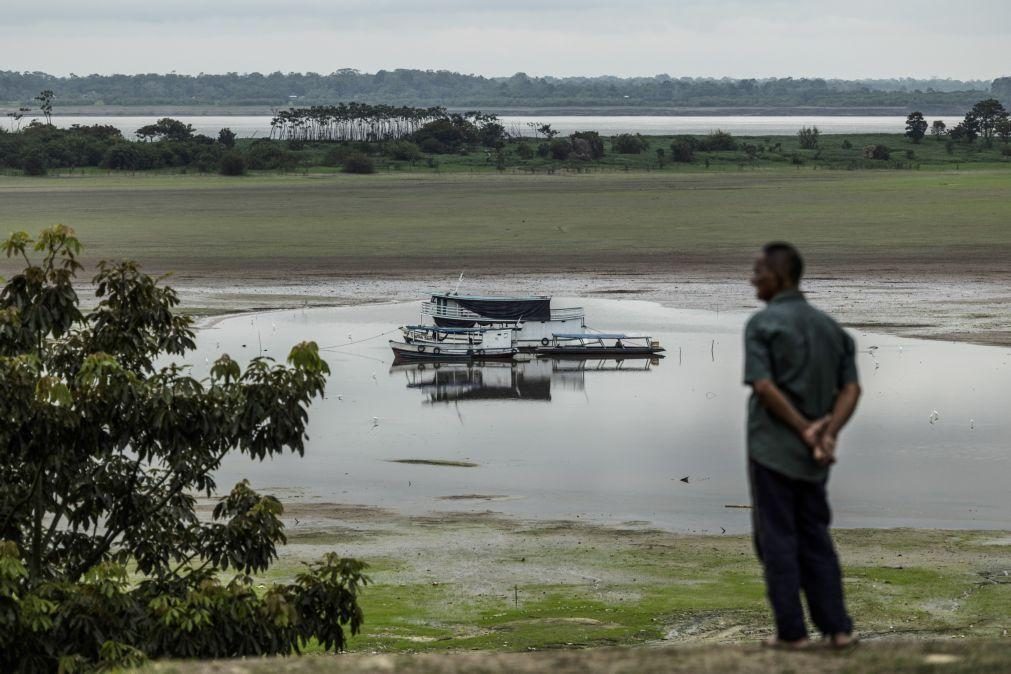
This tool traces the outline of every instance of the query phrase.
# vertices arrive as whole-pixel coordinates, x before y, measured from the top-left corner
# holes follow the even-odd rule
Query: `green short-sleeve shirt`
[[[809,304],[801,292],[791,290],[780,293],[762,310],[751,317],[745,329],[745,350],[744,383],[749,385],[763,379],[770,379],[781,389],[802,415],[809,419],[821,418],[832,410],[839,391],[844,384],[858,381],[854,340],[835,320]],[[810,449],[790,427],[770,414],[753,393],[749,401],[747,432],[749,456],[757,462],[791,478],[818,481],[827,478],[828,468],[820,467],[812,458]]]

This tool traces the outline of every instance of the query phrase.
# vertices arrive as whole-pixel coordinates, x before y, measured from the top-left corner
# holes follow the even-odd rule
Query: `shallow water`
[[[823,134],[878,133],[905,133],[905,117],[892,116],[610,116],[516,116],[503,115],[498,118],[510,134],[532,136],[528,123],[549,124],[557,131],[567,134],[577,131],[595,130],[604,135],[624,133],[639,133],[647,135],[704,134],[719,129],[738,135],[795,135],[802,126],[817,126]],[[228,127],[240,137],[267,137],[270,133],[271,116],[177,116],[179,120],[192,125],[196,132],[215,137],[221,128]],[[155,123],[161,116],[91,116],[70,115],[53,117],[52,122],[58,126],[105,124],[119,128],[126,137],[133,138],[136,130],[143,126]],[[938,117],[950,127],[962,119],[957,117]],[[33,119],[42,119],[25,117],[21,125],[26,125]]]
[[[206,370],[205,361],[224,351],[243,361],[260,350],[280,360],[296,342],[309,338],[321,344],[333,371],[325,399],[312,405],[306,457],[288,456],[261,463],[231,456],[218,475],[223,490],[245,476],[261,489],[304,499],[381,506],[412,514],[437,510],[491,510],[524,517],[581,519],[611,523],[638,521],[677,531],[740,531],[748,529],[749,510],[724,507],[748,503],[744,457],[745,389],[741,384],[741,329],[747,315],[669,309],[649,302],[589,299],[555,299],[556,306],[583,305],[593,328],[652,334],[667,348],[667,357],[654,364],[647,360],[605,361],[537,361],[507,365],[394,366],[384,333],[418,318],[419,303],[285,311],[225,318],[200,331],[193,361]],[[829,483],[837,524],[850,527],[1007,528],[1011,518],[1011,415],[1011,349],[905,339],[856,331],[864,396],[855,419],[840,438],[840,460]],[[477,468],[393,463],[397,458],[473,462]],[[497,497],[489,500],[444,499],[465,494]],[[932,424],[927,419],[935,409],[941,418]]]

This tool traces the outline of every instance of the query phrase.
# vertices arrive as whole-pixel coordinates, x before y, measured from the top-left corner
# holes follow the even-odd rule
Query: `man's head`
[[[798,289],[803,272],[803,261],[798,251],[790,244],[783,242],[773,242],[765,245],[756,257],[751,282],[755,288],[758,299],[767,302],[784,290]]]

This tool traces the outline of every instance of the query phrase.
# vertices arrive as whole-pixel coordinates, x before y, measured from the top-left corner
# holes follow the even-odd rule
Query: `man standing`
[[[826,488],[830,465],[835,461],[836,437],[853,413],[860,395],[853,339],[829,316],[809,305],[799,288],[804,262],[793,245],[778,242],[765,245],[755,261],[752,282],[758,298],[768,305],[749,320],[745,332],[745,383],[753,388],[748,411],[748,448],[755,548],[764,567],[768,598],[775,616],[777,636],[767,643],[773,647],[802,648],[809,644],[800,594],[803,590],[813,622],[832,646],[840,648],[853,644],[852,622],[845,608],[840,567],[829,531],[830,517]]]

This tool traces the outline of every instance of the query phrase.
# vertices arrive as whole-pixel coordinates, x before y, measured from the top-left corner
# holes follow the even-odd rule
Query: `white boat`
[[[429,317],[436,326],[452,328],[470,328],[474,327],[514,329],[513,339],[515,347],[522,351],[532,351],[549,344],[554,333],[580,333],[585,331],[585,313],[582,307],[551,308],[551,296],[475,296],[449,292],[432,294],[430,300],[423,303],[421,312],[424,317]]]
[[[584,333],[554,333],[548,344],[537,348],[537,354],[555,357],[572,356],[582,358],[589,356],[608,356],[612,358],[645,357],[655,356],[664,351],[659,342],[646,335],[629,335],[621,333]]]
[[[461,361],[499,359],[511,359],[518,352],[513,339],[514,328],[477,328],[447,327],[414,325],[402,328],[403,339],[388,341],[395,355],[395,362],[414,361]]]

